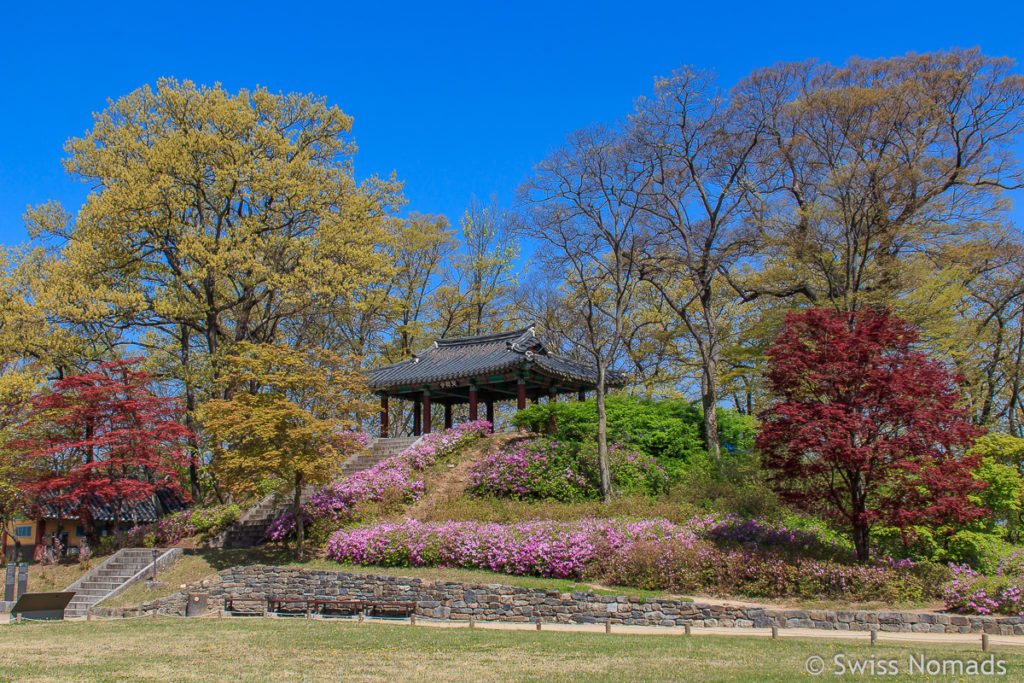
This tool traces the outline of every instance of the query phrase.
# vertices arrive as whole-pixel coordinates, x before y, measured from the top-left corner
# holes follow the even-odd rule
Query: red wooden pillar
[[[445,429],[451,429],[453,420],[452,419],[452,406],[450,402],[445,402],[444,407],[444,415]]]
[[[413,436],[421,436],[421,402],[419,398],[415,398],[414,401],[413,430]]]
[[[517,383],[517,410],[521,411],[526,408],[526,384],[524,379],[520,378]]]
[[[551,402],[555,402],[557,399],[557,393],[554,388],[550,388],[548,393],[549,403]]]
[[[381,393],[380,434],[380,438],[388,438],[389,434],[389,398],[387,393]]]
[[[478,392],[476,384],[470,384],[469,389],[469,421],[476,421],[478,418]]]
[[[586,400],[586,393],[583,389],[578,392],[578,401],[582,402]]]
[[[431,434],[431,400],[429,390],[425,390],[423,396],[423,434]]]
[[[493,429],[494,421],[494,403],[493,399],[487,399],[486,402],[486,417],[487,421],[491,423]]]

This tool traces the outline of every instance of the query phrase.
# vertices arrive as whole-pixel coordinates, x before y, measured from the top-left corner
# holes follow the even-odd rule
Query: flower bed
[[[509,574],[529,574],[561,578],[579,577],[598,554],[637,541],[671,537],[681,541],[692,538],[692,532],[664,520],[589,519],[576,522],[559,522],[547,521],[510,524],[463,522],[428,523],[408,519],[399,523],[388,523],[335,532],[328,544],[328,556],[338,561],[389,566],[448,566],[481,568]]]
[[[308,524],[315,521],[342,522],[355,518],[361,506],[371,502],[391,504],[414,502],[425,492],[423,478],[416,475],[439,461],[452,457],[459,451],[489,433],[492,427],[488,421],[479,420],[460,424],[445,431],[425,435],[413,447],[398,455],[383,460],[372,467],[333,483],[314,493],[303,505],[304,522]],[[268,528],[267,539],[275,541],[284,540],[294,532],[295,524],[293,515],[287,511]]]
[[[513,524],[462,522],[429,523],[412,520],[337,531],[328,542],[328,556],[337,561],[386,566],[448,566],[478,568],[509,574],[527,574],[563,578],[590,578],[611,584],[661,590],[697,591],[779,597],[839,597],[862,600],[911,600],[923,598],[928,590],[909,568],[881,563],[869,566],[852,566],[828,559],[812,559],[796,554],[814,546],[826,555],[830,544],[808,536],[809,531],[784,533],[784,528],[756,520],[748,524],[731,515],[704,515],[679,526],[665,520],[587,519],[574,522],[543,521]]]
[[[470,472],[468,491],[475,497],[491,496],[524,499],[550,499],[572,502],[599,497],[600,480],[596,450],[592,448],[579,449],[547,438],[539,438],[514,442],[476,464]],[[619,444],[609,444],[609,461],[613,487],[620,491],[651,494],[663,490],[668,480],[665,470],[651,457]]]

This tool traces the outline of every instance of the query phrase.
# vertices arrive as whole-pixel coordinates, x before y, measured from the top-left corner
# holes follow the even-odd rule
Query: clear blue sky
[[[210,84],[218,81],[231,91],[260,84],[272,90],[318,93],[354,117],[358,176],[395,172],[404,181],[409,210],[446,214],[456,224],[472,194],[506,203],[533,166],[570,131],[594,122],[611,121],[628,112],[635,97],[648,91],[654,79],[685,63],[716,69],[727,86],[757,67],[781,61],[815,58],[839,63],[851,56],[878,57],[977,45],[986,53],[1024,60],[1024,1],[1004,0],[991,3],[891,0],[884,2],[620,2],[391,3],[207,2],[199,3],[6,3],[0,20],[0,243],[15,244],[26,238],[22,217],[26,206],[56,198],[75,211],[85,197],[86,188],[63,174],[64,140],[84,133],[106,102],[165,75]],[[1017,224],[1023,224],[1024,210],[1016,208]]]

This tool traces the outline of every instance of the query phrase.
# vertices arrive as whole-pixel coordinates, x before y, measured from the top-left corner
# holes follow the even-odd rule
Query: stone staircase
[[[341,471],[345,477],[357,472],[368,469],[382,460],[400,453],[406,450],[416,443],[422,437],[410,437],[388,438],[377,438],[368,445],[366,451],[349,458],[342,466]]]
[[[116,596],[130,586],[152,576],[155,562],[157,571],[169,565],[182,554],[181,549],[126,548],[119,551],[64,590],[76,593],[65,610],[65,618],[87,617],[89,609],[103,600]]]
[[[233,548],[250,547],[263,542],[266,532],[270,525],[290,503],[270,495],[242,515],[237,522],[219,535],[209,541],[207,545],[214,548]],[[343,463],[341,470],[344,477],[368,469],[382,460],[402,452],[417,442],[420,437],[404,437],[388,439],[374,439],[363,452],[352,456]],[[302,494],[303,500],[314,492],[314,487],[305,487]]]
[[[236,548],[251,547],[262,542],[271,523],[280,515],[283,508],[291,504],[291,500],[283,501],[277,496],[271,494],[244,513],[235,523],[208,542],[207,546],[213,548]],[[308,486],[303,488],[301,499],[305,500],[315,491],[314,487]]]

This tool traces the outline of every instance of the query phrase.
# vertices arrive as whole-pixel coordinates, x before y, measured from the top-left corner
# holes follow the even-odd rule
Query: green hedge
[[[703,436],[703,412],[700,407],[685,401],[654,401],[626,395],[610,395],[606,399],[609,441],[632,445],[641,451],[658,459],[666,466],[665,458],[685,463],[697,457],[706,455]],[[549,435],[558,441],[576,443],[592,440],[596,437],[597,425],[596,402],[591,399],[584,402],[557,402],[530,406],[513,417],[513,423],[535,432]],[[724,457],[734,454],[746,454],[752,448],[754,433],[753,420],[728,409],[719,409],[718,414],[720,440]]]

